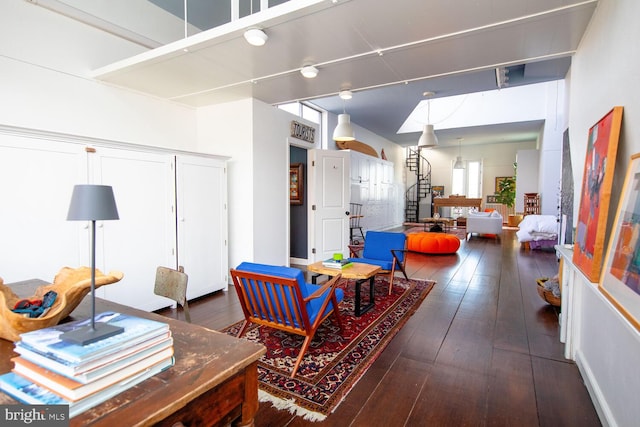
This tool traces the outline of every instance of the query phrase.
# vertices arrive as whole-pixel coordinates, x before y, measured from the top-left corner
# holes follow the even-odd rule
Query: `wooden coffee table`
[[[328,268],[323,266],[322,261],[320,261],[307,266],[308,271],[312,272],[312,283],[316,283],[319,276],[325,275],[331,277],[341,274],[344,279],[355,279],[355,305],[354,313],[357,318],[375,306],[374,293],[375,295],[375,275],[382,270],[380,266],[354,262],[349,266],[342,269]],[[369,300],[364,306],[361,300],[361,288],[363,283],[369,280]]]

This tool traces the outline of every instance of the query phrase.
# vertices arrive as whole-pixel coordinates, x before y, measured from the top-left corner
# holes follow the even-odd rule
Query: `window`
[[[475,160],[464,160],[465,169],[452,169],[452,194],[464,195],[470,198],[478,198],[482,197],[482,165],[481,161]]]
[[[277,107],[290,113],[303,118],[311,122],[318,124],[318,132],[316,138],[319,141],[323,141],[322,136],[322,131],[323,127],[322,124],[325,119],[325,114],[320,110],[310,105],[298,102],[294,102],[277,105]]]

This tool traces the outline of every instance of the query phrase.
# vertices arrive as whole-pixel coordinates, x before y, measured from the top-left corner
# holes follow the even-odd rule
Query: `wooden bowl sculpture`
[[[2,278],[0,278],[0,338],[12,341],[18,341],[21,333],[49,327],[57,324],[71,313],[91,290],[91,267],[80,267],[75,269],[68,267],[64,267],[56,275],[52,284],[40,286],[36,290],[33,296],[26,299],[41,299],[49,291],[55,291],[57,296],[51,308],[42,317],[30,318],[12,311],[17,302],[23,299],[15,294],[8,286],[4,285]],[[119,282],[123,277],[123,272],[112,271],[106,276],[96,268],[95,277],[95,285],[96,289],[101,286]]]

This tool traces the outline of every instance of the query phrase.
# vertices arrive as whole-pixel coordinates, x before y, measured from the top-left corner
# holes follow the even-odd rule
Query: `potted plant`
[[[500,181],[498,187],[498,191],[496,195],[497,202],[503,204],[509,208],[513,208],[515,204],[516,190],[516,177],[517,163],[513,162],[514,176],[505,178]],[[522,219],[520,215],[510,214],[507,222],[509,226],[517,226],[521,219]]]
[[[516,191],[515,186],[516,182],[515,177],[506,177],[500,181],[496,200],[500,203],[505,205],[510,208],[514,207],[515,201]]]

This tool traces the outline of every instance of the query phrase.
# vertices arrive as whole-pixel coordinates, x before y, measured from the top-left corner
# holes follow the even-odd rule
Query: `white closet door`
[[[86,182],[86,167],[83,167],[85,154],[83,146],[3,133],[0,137],[0,214],[0,275],[6,283],[36,278],[51,282],[60,268],[66,266],[77,267],[80,263],[79,228],[72,222],[66,221],[73,185]]]
[[[227,247],[226,178],[224,161],[209,158],[190,156],[177,156],[176,165],[178,244],[178,264],[183,266],[189,278],[187,295],[189,299],[227,288],[228,262]]]
[[[173,168],[174,157],[169,154],[142,152],[98,147],[90,159],[94,184],[112,185],[119,214],[120,220],[98,222],[97,227],[97,243],[96,266],[103,271],[118,270],[124,272],[124,279],[117,283],[101,287],[96,293],[103,298],[137,308],[150,311],[169,305],[167,300],[154,294],[154,286],[156,267],[161,265],[176,269],[175,252],[175,184]]]

